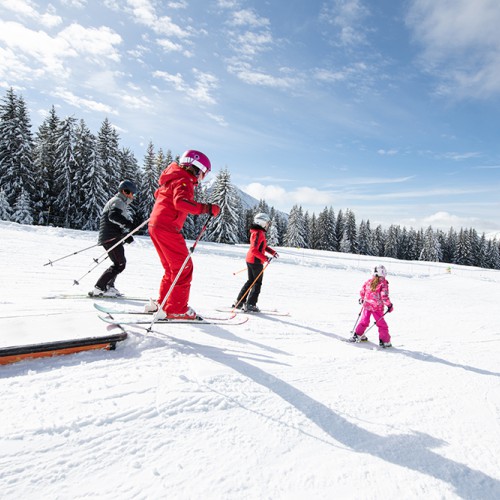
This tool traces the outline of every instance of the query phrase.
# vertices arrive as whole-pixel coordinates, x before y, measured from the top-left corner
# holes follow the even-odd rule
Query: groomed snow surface
[[[127,326],[130,336],[113,351],[97,351],[0,365],[0,495],[2,499],[287,499],[500,499],[500,272],[440,264],[400,261],[328,252],[283,248],[266,271],[259,306],[290,312],[290,316],[251,316],[245,325],[160,325],[155,329],[165,334],[145,334]],[[0,347],[120,333],[99,320],[91,299],[45,299],[59,293],[87,293],[109,261],[87,274],[102,251],[100,246],[45,267],[44,263],[86,247],[96,242],[96,233],[25,226],[0,221]],[[230,306],[246,278],[244,269],[246,245],[231,246],[200,242],[193,255],[195,271],[190,304],[200,314],[214,315],[216,308]],[[358,291],[377,262],[387,266],[394,312],[387,316],[394,348],[383,350],[372,344],[351,344],[340,341],[349,336],[359,312]],[[155,297],[163,269],[148,237],[139,237],[125,249],[129,264],[115,285],[130,297]],[[367,335],[377,343],[376,326]]]

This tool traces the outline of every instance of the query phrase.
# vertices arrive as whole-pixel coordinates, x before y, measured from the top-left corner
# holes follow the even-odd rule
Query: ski
[[[95,302],[94,306],[97,310],[106,314],[117,315],[139,315],[152,317],[154,314],[154,312],[146,312],[141,308],[122,308],[105,305]],[[203,315],[203,319],[208,320],[221,321],[229,321],[236,317],[235,313],[229,316],[221,317],[212,317]],[[193,320],[187,320],[188,322]]]
[[[368,340],[366,341],[354,342],[349,339],[343,339],[339,339],[343,342],[360,346],[364,346],[365,347],[373,350],[377,350],[392,349],[393,346],[389,346],[385,347],[375,343]]]
[[[243,324],[247,322],[249,317],[240,318],[208,319],[200,316],[195,320],[169,319],[157,320],[153,325],[174,324],[208,325],[229,325],[234,326]],[[152,321],[151,315],[143,314],[144,318],[139,319],[135,317],[129,318],[127,314],[122,315],[124,318],[117,317],[121,314],[110,316],[108,312],[108,316],[98,315],[98,316],[102,321],[113,324],[120,325],[128,325],[141,327],[141,325],[150,325]],[[144,329],[149,330],[149,328],[143,327]]]
[[[290,312],[282,312],[275,309],[261,309],[260,312],[248,312],[241,309],[237,309],[233,310],[233,308],[229,307],[224,307],[222,308],[216,308],[216,311],[223,312],[230,312],[236,314],[242,314],[259,315],[286,316],[290,316]]]
[[[63,293],[61,294],[57,294],[44,296],[41,298],[46,300],[59,299],[83,299],[106,300],[131,300],[143,302],[147,302],[149,300],[142,297],[125,296],[113,297],[94,297],[87,294],[67,294]]]

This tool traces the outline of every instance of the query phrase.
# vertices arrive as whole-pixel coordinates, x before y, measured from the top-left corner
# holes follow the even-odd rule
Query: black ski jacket
[[[104,207],[101,215],[100,222],[98,244],[101,245],[106,242],[112,244],[121,239],[129,232],[135,228],[130,214],[128,210],[127,197],[121,193],[117,193],[114,197],[109,200]]]

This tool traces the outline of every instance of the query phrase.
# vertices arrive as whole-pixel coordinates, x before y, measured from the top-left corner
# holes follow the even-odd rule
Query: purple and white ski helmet
[[[199,171],[202,178],[204,178],[211,170],[211,165],[210,161],[206,155],[199,151],[195,150],[188,150],[183,153],[179,160],[179,164],[183,166],[191,166],[196,167]]]

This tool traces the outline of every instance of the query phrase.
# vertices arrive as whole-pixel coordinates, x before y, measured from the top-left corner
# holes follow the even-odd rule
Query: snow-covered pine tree
[[[238,222],[239,218],[238,203],[239,196],[235,188],[231,183],[231,178],[228,169],[224,167],[217,175],[210,194],[210,202],[219,206],[221,210],[219,216],[212,220],[207,232],[208,232],[207,238],[211,241],[219,243],[234,244],[238,243],[239,227]]]
[[[277,232],[277,243],[273,243],[277,246],[283,246],[287,227],[287,220],[283,214],[278,211],[275,211],[272,219],[273,221],[273,225]]]
[[[433,262],[440,262],[442,256],[442,252],[440,244],[436,234],[430,225],[426,230],[424,234],[423,247],[418,260],[424,261]]]
[[[266,238],[269,246],[273,247],[274,246],[279,246],[279,238],[278,227],[276,223],[277,211],[272,207],[271,207],[269,215],[271,219],[271,225],[267,231]]]
[[[470,240],[470,234],[468,230],[461,228],[458,234],[457,244],[454,255],[453,262],[460,265],[472,265],[473,258],[472,255],[472,246]]]
[[[119,138],[117,133],[106,116],[97,135],[97,154],[96,158],[99,165],[99,169],[103,171],[105,176],[104,180],[107,187],[107,191],[111,193],[117,193],[118,186],[121,181],[120,159]]]
[[[283,245],[289,247],[302,248],[306,247],[304,223],[304,218],[302,210],[302,207],[298,205],[294,205],[291,210],[289,215],[288,224]]]
[[[374,251],[374,256],[384,256],[385,248],[385,244],[386,236],[381,225],[378,225],[372,233],[372,247]]]
[[[11,218],[12,221],[20,224],[24,224],[29,225],[33,224],[33,218],[31,209],[30,204],[30,200],[29,196],[25,190],[21,187],[21,191],[17,200],[14,206],[13,212]]]
[[[444,239],[441,243],[443,254],[442,258],[443,262],[452,263],[454,262],[454,253],[457,246],[458,241],[458,237],[456,232],[452,226],[450,228]]]
[[[340,244],[342,240],[344,235],[345,223],[344,215],[342,209],[340,209],[337,214],[335,225],[335,251],[339,251],[340,249]]]
[[[344,235],[348,243],[347,252],[349,253],[358,254],[357,228],[356,221],[354,212],[347,208],[345,215],[345,226]]]
[[[56,133],[56,154],[54,168],[56,175],[55,181],[56,197],[54,201],[54,218],[59,226],[70,227],[76,215],[74,204],[76,196],[74,183],[74,179],[77,166],[74,156],[75,136],[75,127],[76,119],[72,117],[68,117],[60,122],[59,127]]]
[[[122,148],[120,152],[121,178],[123,180],[131,180],[136,184],[138,191],[134,197],[134,202],[129,207],[130,213],[132,214],[136,227],[143,221],[142,214],[139,214],[138,207],[141,201],[140,197],[142,188],[142,173],[140,170],[138,162],[133,153],[129,148]]]
[[[309,230],[308,232],[309,236],[308,247],[312,249],[319,249],[321,246],[321,240],[322,232],[320,227],[318,223],[318,220],[315,213],[313,213],[309,221]]]
[[[497,239],[487,240],[486,259],[486,267],[492,269],[500,269],[500,250]]]
[[[11,220],[12,210],[7,200],[7,198],[3,189],[0,189],[0,220],[6,221],[10,221]]]
[[[319,215],[317,219],[318,232],[320,237],[319,245],[318,248],[322,250],[333,251],[336,249],[335,221],[335,217],[334,212],[332,207],[325,207]]]
[[[372,244],[372,236],[371,232],[370,223],[368,219],[366,222],[362,220],[359,226],[358,237],[358,250],[361,255],[374,255]]]
[[[10,87],[0,107],[0,184],[4,190],[10,206],[14,207],[23,190],[24,193],[24,202],[30,206],[30,212],[35,187],[33,171],[33,141],[30,121],[23,97],[18,97]]]
[[[35,138],[33,154],[33,158],[35,177],[34,211],[36,216],[35,223],[42,225],[48,225],[51,221],[54,201],[56,197],[55,182],[55,172],[54,168],[56,156],[56,145],[57,131],[59,127],[60,121],[56,113],[54,106],[52,106],[47,117],[43,121],[38,130]]]
[[[400,242],[398,250],[398,258],[404,260],[417,260],[418,256],[415,251],[414,244],[416,234],[414,228],[407,229],[404,227],[400,234]]]
[[[143,168],[142,181],[140,187],[139,200],[136,206],[137,214],[143,221],[149,218],[155,201],[154,194],[158,186],[158,176],[153,142],[151,140],[148,145],[144,159]]]
[[[391,225],[387,231],[387,235],[385,241],[385,251],[384,256],[389,257],[397,258],[398,254],[400,231],[401,233],[400,227],[395,225]]]
[[[75,131],[75,139],[74,156],[76,164],[77,175],[75,177],[75,187],[78,193],[75,203],[78,209],[78,214],[75,218],[74,226],[86,230],[97,230],[99,227],[100,216],[103,208],[108,198],[108,187],[104,183],[105,176],[100,164],[96,161],[96,138],[90,131],[82,119]]]
[[[156,155],[155,162],[157,174],[158,179],[159,178],[162,171],[171,163],[163,152],[162,148],[160,148],[157,153]]]

